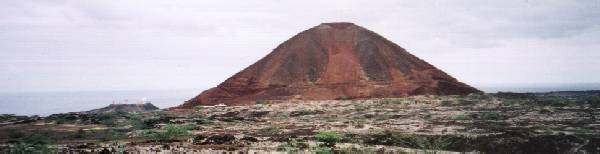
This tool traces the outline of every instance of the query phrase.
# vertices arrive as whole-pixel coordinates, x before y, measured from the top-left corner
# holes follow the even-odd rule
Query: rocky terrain
[[[72,114],[58,114],[47,117],[34,117],[30,120],[0,126],[0,150],[7,151],[34,149],[40,145],[50,150],[67,151],[100,151],[104,150],[145,152],[154,151],[171,152],[182,151],[206,153],[224,151],[259,152],[334,152],[405,152],[426,151],[508,153],[566,153],[581,152],[600,153],[600,91],[580,92],[522,93],[473,94],[466,96],[445,96],[423,95],[399,98],[350,100],[306,101],[262,101],[255,105],[243,106],[199,106],[192,109],[177,109],[140,113],[113,112],[86,115]],[[10,115],[4,115],[3,121],[13,119]]]
[[[300,33],[281,44],[265,57],[252,65],[231,77],[216,87],[205,91],[181,106],[186,109],[198,105],[214,105],[222,103],[230,105],[253,104],[257,101],[266,100],[329,100],[353,98],[388,98],[430,94],[441,95],[465,95],[471,93],[479,93],[480,91],[459,81],[426,62],[413,55],[394,43],[371,31],[351,23],[323,23]]]
[[[143,104],[110,104],[109,106],[101,108],[88,111],[81,112],[81,113],[86,114],[93,114],[109,112],[147,112],[152,111],[160,109],[159,108],[150,103],[145,103]]]

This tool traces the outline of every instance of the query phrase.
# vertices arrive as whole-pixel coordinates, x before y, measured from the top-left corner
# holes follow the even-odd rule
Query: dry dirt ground
[[[259,104],[251,106],[205,107],[199,107],[189,113],[196,113],[220,122],[209,125],[200,125],[200,130],[194,133],[220,133],[249,134],[259,136],[270,136],[274,134],[285,134],[301,136],[312,135],[316,132],[325,131],[334,131],[346,134],[370,134],[388,131],[410,134],[482,136],[501,133],[511,130],[527,129],[542,134],[595,134],[600,133],[600,110],[591,108],[569,107],[503,106],[501,102],[493,98],[480,98],[470,100],[463,98],[447,96],[442,97],[430,96],[418,96],[406,98],[369,100],[300,101],[278,102],[267,102],[273,104]]]

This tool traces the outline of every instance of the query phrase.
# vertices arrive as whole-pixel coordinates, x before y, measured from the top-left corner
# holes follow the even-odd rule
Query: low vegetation
[[[527,153],[527,147],[549,146],[545,152],[550,153],[564,153],[569,146],[578,145],[589,153],[600,152],[594,148],[600,143],[600,132],[593,117],[598,117],[598,104],[600,93],[584,94],[558,94],[554,93],[538,94],[534,93],[528,94],[499,93],[490,95],[446,96],[416,96],[404,98],[375,99],[371,100],[337,100],[310,102],[292,101],[288,102],[268,103],[248,106],[198,107],[192,110],[172,111],[158,111],[143,113],[131,113],[119,112],[95,114],[56,114],[44,118],[29,116],[1,115],[0,120],[13,125],[0,126],[0,136],[18,151],[30,152],[36,150],[55,149],[53,141],[82,143],[87,141],[91,144],[72,146],[68,148],[99,146],[98,142],[113,145],[140,143],[179,147],[188,143],[201,147],[232,149],[247,146],[266,144],[279,150],[291,152],[299,152],[306,150],[316,153],[390,152],[364,148],[380,145],[418,149],[425,153],[434,153],[440,150],[459,151],[477,151],[488,152],[498,149],[508,153]],[[34,133],[43,134],[48,140],[39,137]],[[4,152],[0,145],[0,153]],[[552,138],[563,133],[560,137]]]
[[[451,115],[449,118],[449,120],[467,120],[467,116],[463,114],[458,114],[456,115]]]
[[[172,141],[179,138],[188,136],[191,134],[190,131],[197,127],[194,125],[180,125],[168,124],[161,129],[157,129],[145,130],[143,131],[144,136],[154,140],[164,142],[168,141]]]
[[[341,140],[341,138],[339,134],[335,132],[320,132],[314,136],[317,141],[322,142],[323,142],[323,146],[332,148],[336,146],[334,145]]]
[[[25,138],[17,144],[15,146],[10,153],[24,154],[31,153],[49,153],[52,151],[49,147],[49,144],[53,143],[52,142],[47,136],[48,135],[41,133],[37,132]]]

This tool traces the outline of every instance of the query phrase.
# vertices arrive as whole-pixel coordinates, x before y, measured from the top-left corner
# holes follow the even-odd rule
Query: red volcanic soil
[[[272,52],[257,62],[231,77],[216,87],[207,90],[179,107],[190,108],[197,105],[213,105],[221,103],[232,105],[252,104],[259,100],[327,100],[343,98],[369,98],[400,97],[412,95],[430,94],[439,95],[465,95],[471,93],[480,93],[480,91],[459,81],[424,61],[409,53],[404,49],[394,43],[371,31],[351,23],[324,23],[302,32],[281,44]]]

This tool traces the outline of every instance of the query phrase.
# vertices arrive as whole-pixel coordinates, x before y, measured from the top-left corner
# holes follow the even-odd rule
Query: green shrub
[[[278,151],[287,151],[285,152],[289,151],[293,151],[293,147],[288,143],[282,143],[278,145],[276,149]]]
[[[445,136],[418,135],[410,134],[406,134],[399,132],[386,131],[381,133],[371,135],[368,139],[363,142],[369,144],[385,145],[389,145],[405,147],[424,150],[424,153],[434,153],[438,150],[442,150],[448,148],[454,141],[453,137]],[[433,150],[434,152],[430,151],[429,150]],[[417,153],[422,153],[421,151]]]
[[[365,111],[369,108],[368,107],[361,104],[354,104],[354,108],[356,112],[360,112]]]
[[[47,145],[51,143],[50,139],[48,138],[46,134],[39,133],[35,133],[31,135],[23,140],[25,143],[35,145]]]
[[[574,104],[570,104],[569,101],[560,97],[554,96],[549,96],[545,97],[539,97],[535,99],[535,100],[538,105],[545,106],[563,107],[566,106],[572,105]]]
[[[12,139],[16,139],[20,138],[25,137],[25,133],[22,131],[18,129],[12,128],[8,129],[5,130],[8,132],[9,135],[7,136]]]
[[[454,104],[454,102],[452,101],[447,100],[443,100],[441,103],[441,106],[453,106]]]
[[[126,138],[126,133],[122,131],[112,129],[108,129],[108,130],[96,132],[98,134],[96,134],[98,138],[99,139],[103,141],[112,141],[121,139]]]
[[[85,131],[81,129],[80,130],[79,129],[75,135],[74,133],[74,138],[83,139],[87,139],[105,141],[112,141],[127,138],[127,134],[128,130],[126,129],[121,129],[123,130],[118,129],[114,129],[96,130]]]
[[[277,151],[287,151],[288,153],[292,152],[296,152],[300,150],[301,149],[305,149],[309,148],[309,144],[307,142],[299,141],[295,140],[297,139],[292,139],[288,141],[279,145],[277,148]]]
[[[458,99],[460,100],[456,100],[458,101],[458,105],[461,106],[469,106],[473,105],[477,103],[477,101],[470,100],[464,99]]]
[[[146,132],[144,132],[145,136],[159,141],[171,141],[178,138],[189,135],[192,133],[188,132],[196,127],[192,125],[176,125],[170,124],[165,126],[164,125],[163,129],[158,130],[154,129],[150,130],[146,130]]]
[[[124,123],[120,123],[119,119],[120,120],[127,120],[125,119],[129,117],[129,114],[125,112],[108,112],[104,113],[99,113],[92,115],[92,119],[97,123],[103,124],[110,127],[114,127],[124,125]]]
[[[333,152],[332,149],[327,147],[317,146],[316,148],[315,146],[312,150],[317,154],[334,154],[334,150]]]
[[[402,104],[402,101],[398,100],[389,99],[385,99],[381,101],[383,104],[390,105],[395,105]]]
[[[379,153],[383,153],[383,151],[376,151],[375,149],[371,148],[364,148],[349,147],[345,148],[341,148],[339,151],[335,151],[334,153],[349,154],[368,154]],[[329,152],[325,151],[322,153],[333,153],[331,152]],[[384,149],[379,149],[382,150]]]
[[[129,123],[132,127],[134,129],[148,129],[151,127],[146,126],[143,119],[141,115],[139,114],[130,114],[128,118]]]
[[[48,122],[55,122],[55,124],[59,124],[72,123],[76,120],[77,120],[77,117],[71,114],[55,114],[48,116],[46,120]]]
[[[586,103],[590,105],[590,107],[595,108],[600,108],[600,96],[594,95],[596,96],[590,96],[583,99],[587,102]]]
[[[268,102],[264,100],[258,100],[254,103],[259,104],[265,104]]]
[[[46,134],[39,133],[35,133],[23,139],[23,141],[19,143],[12,149],[11,153],[17,153],[21,154],[21,153],[25,154],[26,153],[50,153],[50,149],[48,146],[51,142],[51,141],[47,136]]]
[[[516,106],[521,106],[521,102],[520,100],[510,99],[506,99],[502,101],[502,106],[509,106],[507,107]]]
[[[317,141],[324,142],[324,145],[327,147],[335,147],[335,144],[341,140],[340,134],[339,136],[336,132],[320,132],[314,136]]]
[[[155,128],[156,125],[161,123],[162,122],[164,121],[159,118],[151,118],[147,119],[144,119],[142,123],[143,123],[143,129],[151,129]]]
[[[0,114],[0,122],[3,122],[15,119],[14,117],[17,115],[14,114]]]
[[[440,136],[436,137],[413,137],[413,141],[415,141],[417,146],[421,149],[424,150],[425,153],[432,153],[428,150],[433,150],[433,154],[436,151],[445,149],[447,147],[452,144],[452,140],[449,138],[447,138]]]
[[[458,115],[453,115],[448,118],[450,120],[467,120],[467,119],[466,115],[462,114],[456,114]]]
[[[501,120],[502,118],[502,117],[499,113],[495,112],[485,112],[484,114],[483,112],[482,119],[487,120]]]

